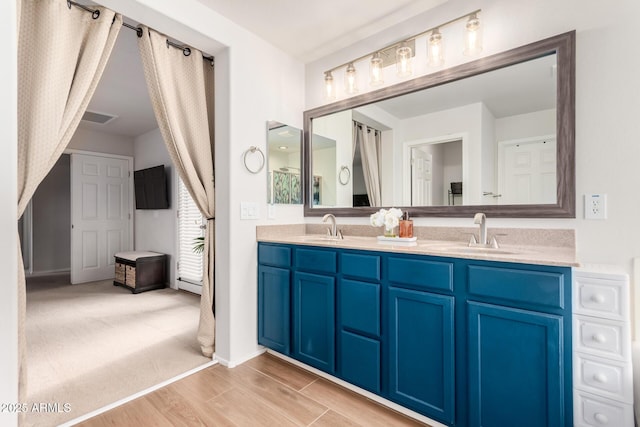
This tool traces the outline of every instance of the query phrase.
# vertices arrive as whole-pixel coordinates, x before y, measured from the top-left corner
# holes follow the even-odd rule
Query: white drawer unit
[[[597,426],[608,426],[612,427],[633,426],[634,419],[633,412],[628,405],[613,400],[607,399],[587,392],[579,391],[574,394],[574,426],[578,427]]]
[[[633,401],[633,378],[631,358],[629,279],[627,274],[614,273],[596,269],[582,268],[574,270],[573,295],[573,350],[574,422],[575,426],[603,426],[630,427],[634,426]]]
[[[628,277],[625,282],[602,278],[601,272],[595,276],[579,276],[577,272],[574,280],[573,297],[573,312],[579,314],[612,319],[623,321],[628,321],[629,315],[629,292]]]
[[[626,360],[630,360],[631,356],[629,324],[624,322],[578,315],[574,315],[573,320],[573,337],[575,350],[582,353],[591,354],[622,361]]]

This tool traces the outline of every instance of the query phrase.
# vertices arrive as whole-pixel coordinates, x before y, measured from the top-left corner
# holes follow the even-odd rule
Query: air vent
[[[108,123],[117,118],[117,116],[94,112],[90,111],[86,111],[81,119],[84,121],[103,125]]]

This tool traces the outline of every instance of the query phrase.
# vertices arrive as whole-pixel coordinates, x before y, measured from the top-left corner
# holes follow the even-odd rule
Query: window
[[[195,240],[204,236],[205,221],[200,211],[191,197],[186,187],[180,178],[178,178],[178,246],[178,266],[177,271],[178,283],[178,287],[190,290],[188,285],[182,287],[181,282],[185,282],[189,284],[201,285],[203,270],[203,257],[202,252],[194,253],[194,247],[201,241]]]

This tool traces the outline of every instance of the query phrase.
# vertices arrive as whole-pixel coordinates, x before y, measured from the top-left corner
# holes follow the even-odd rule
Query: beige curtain
[[[48,173],[69,143],[94,92],[110,55],[122,23],[122,16],[99,6],[100,16],[94,20],[91,14],[76,7],[68,8],[65,0],[22,0],[20,6],[18,56],[18,218],[22,215],[37,187]],[[26,302],[24,268],[19,255],[18,276],[20,371],[20,396],[25,397],[25,336],[24,331]]]
[[[204,250],[203,280],[198,338],[203,354],[208,357],[213,356],[215,324],[213,309],[214,303],[214,209],[213,94],[213,67],[211,63],[203,59],[201,51],[191,48],[190,56],[185,56],[182,50],[167,45],[167,37],[143,26],[143,36],[138,39],[145,75],[156,118],[172,160],[181,178],[199,209],[207,219]]]
[[[380,167],[379,156],[381,141],[381,136],[379,131],[354,121],[355,142],[360,148],[365,184],[369,200],[370,206],[375,207],[379,207],[382,205],[381,198],[380,173]]]

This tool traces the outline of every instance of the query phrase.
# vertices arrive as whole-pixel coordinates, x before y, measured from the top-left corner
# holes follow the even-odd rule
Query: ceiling
[[[377,33],[447,1],[440,0],[303,0],[197,0],[212,9],[305,63],[311,62]]]
[[[345,47],[443,3],[448,0],[317,0],[313,1],[285,0],[266,1],[262,0],[197,0],[200,2],[305,63],[307,63]],[[106,124],[97,124],[84,121],[79,125],[83,128],[133,138],[157,128],[147,89],[137,45],[137,38],[134,31],[123,27],[101,80],[88,107],[91,112],[117,116]]]

